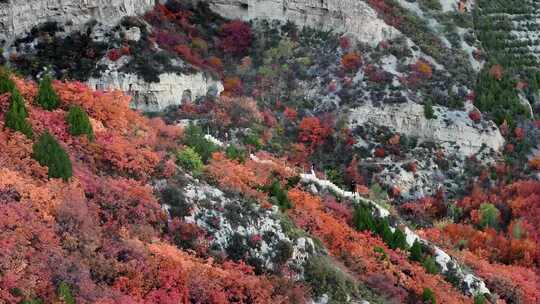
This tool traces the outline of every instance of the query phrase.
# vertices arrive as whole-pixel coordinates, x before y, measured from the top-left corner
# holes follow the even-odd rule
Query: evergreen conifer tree
[[[370,210],[362,206],[356,208],[354,213],[353,216],[353,222],[355,226],[356,229],[360,231],[365,231],[367,230],[372,232],[376,232],[376,229],[375,222],[371,213]]]
[[[422,247],[417,238],[410,249],[410,260],[414,261],[421,262],[423,258]]]
[[[396,229],[393,235],[393,239],[392,243],[390,247],[393,249],[395,249],[399,248],[403,250],[406,250],[408,246],[405,235],[401,230],[396,228]]]
[[[59,105],[60,101],[58,96],[55,91],[52,85],[52,77],[47,74],[41,79],[39,86],[38,94],[34,102],[43,108],[50,111],[56,109]]]
[[[436,300],[434,292],[429,288],[424,288],[422,296],[422,300],[426,303],[432,304],[436,304]]]
[[[89,118],[87,114],[81,107],[77,106],[71,107],[66,120],[69,126],[69,131],[71,135],[78,136],[83,135],[87,135],[89,140],[93,140],[94,136],[93,130]]]
[[[15,87],[11,93],[11,99],[9,107],[7,112],[5,116],[5,126],[15,131],[19,131],[24,134],[29,138],[33,136],[32,128],[29,122],[27,121],[28,113],[25,107],[23,98]]]
[[[37,160],[42,165],[48,167],[48,174],[49,178],[61,178],[66,181],[72,176],[72,166],[68,155],[52,135],[47,132],[40,136],[39,140],[33,146],[33,158]]]
[[[11,78],[10,79],[10,74],[4,69],[6,68],[0,68],[0,94],[3,94],[9,92],[13,92],[16,88],[15,84]]]

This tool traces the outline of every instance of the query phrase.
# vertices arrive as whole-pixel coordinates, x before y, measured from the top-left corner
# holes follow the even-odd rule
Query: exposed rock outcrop
[[[211,8],[216,12],[227,18],[235,18],[249,20],[258,18],[265,19],[277,19],[285,22],[290,21],[300,26],[309,26],[325,30],[341,31],[352,34],[361,41],[375,45],[382,40],[394,38],[400,34],[398,30],[386,24],[366,2],[354,0],[231,0],[203,0],[209,3]]]
[[[167,73],[159,75],[160,81],[155,83],[145,81],[134,74],[123,73],[116,70],[112,70],[98,78],[90,78],[87,83],[91,87],[97,89],[119,89],[129,94],[134,98],[130,107],[147,112],[154,112],[163,110],[169,106],[179,105],[184,101],[207,95],[217,95],[224,89],[220,82],[206,76],[202,73],[188,74],[181,74]]]
[[[462,111],[451,111],[443,108],[435,107],[437,118],[433,119],[426,119],[424,115],[424,110],[422,105],[410,102],[402,104],[394,105],[382,105],[378,107],[369,104],[353,109],[350,115],[349,122],[352,128],[358,125],[369,124],[393,128],[395,132],[418,138],[420,142],[431,141],[442,145],[451,150],[457,147],[457,152],[463,156],[467,156],[479,152],[484,146],[498,152],[504,144],[504,139],[493,122],[489,121],[483,121],[479,123],[475,123],[468,117],[466,112]]]
[[[96,0],[59,0],[55,1],[41,0],[10,0],[0,2],[0,38],[7,41],[39,24],[51,21],[55,21],[66,26],[67,31],[74,29],[83,24],[91,20],[97,20],[103,23],[112,25],[117,23],[122,17],[142,14],[153,7],[156,1],[152,0],[112,0],[108,1]]]

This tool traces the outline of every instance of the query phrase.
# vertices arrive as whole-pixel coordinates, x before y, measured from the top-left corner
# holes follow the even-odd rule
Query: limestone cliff
[[[220,93],[223,89],[221,83],[201,73],[189,74],[181,74],[167,73],[159,75],[160,81],[155,83],[145,81],[136,75],[123,73],[116,71],[111,71],[98,79],[94,78],[89,79],[88,83],[90,87],[97,89],[120,89],[133,97],[132,108],[148,112],[154,112],[163,110],[169,106],[181,104],[182,100],[189,100],[209,94],[214,96]]]
[[[0,38],[5,42],[39,24],[50,21],[55,21],[65,25],[68,30],[77,28],[80,25],[92,20],[97,20],[104,23],[113,25],[123,17],[141,14],[152,8],[155,2],[154,0],[9,0],[6,2],[2,1],[0,4]]]
[[[209,3],[211,8],[216,12],[227,18],[249,20],[258,18],[265,19],[277,19],[285,22],[290,21],[300,26],[309,26],[321,29],[340,31],[352,34],[361,41],[372,44],[376,44],[382,40],[394,38],[400,34],[398,30],[386,24],[366,2],[357,0],[245,0],[201,0]]]

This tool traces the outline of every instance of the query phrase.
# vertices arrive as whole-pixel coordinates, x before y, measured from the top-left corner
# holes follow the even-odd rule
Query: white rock
[[[125,31],[125,37],[127,40],[134,41],[139,41],[141,37],[141,31],[139,27],[132,27]]]
[[[102,75],[100,78],[90,78],[86,83],[91,87],[99,90],[116,89],[122,90],[133,97],[131,107],[135,109],[149,112],[160,111],[169,106],[180,105],[182,101],[182,96],[188,93],[194,98],[201,96],[205,96],[209,91],[217,91],[218,95],[223,89],[221,82],[214,80],[210,77],[206,77],[203,73],[198,73],[187,75],[181,74],[167,73],[159,75],[160,82],[150,83],[145,81],[134,74],[121,73],[116,70],[110,70]]]
[[[460,155],[467,156],[477,153],[483,145],[498,151],[504,146],[504,139],[493,122],[489,121],[483,121],[477,124],[471,121],[466,112],[446,110],[440,107],[434,106],[437,117],[436,119],[426,119],[424,115],[424,110],[422,105],[411,102],[401,104],[384,105],[376,107],[368,103],[352,110],[350,114],[349,121],[351,128],[365,124],[370,124],[392,128],[395,132],[409,136],[413,136],[418,138],[420,142],[430,141],[450,147],[454,142],[459,148]]]
[[[44,22],[53,21],[66,25],[68,31],[78,28],[81,25],[91,20],[96,20],[111,25],[116,24],[122,17],[142,14],[151,9],[155,5],[155,0],[112,0],[108,1],[94,0],[58,0],[54,1],[46,0],[12,0],[0,3],[0,31],[6,40],[10,40],[15,36],[30,30],[33,27]]]
[[[236,19],[250,20],[258,18],[263,19],[274,19],[293,22],[299,26],[308,26],[326,30],[332,30],[349,34],[355,36],[358,40],[376,46],[380,41],[394,38],[401,34],[398,30],[386,24],[368,4],[363,1],[353,0],[231,0],[207,0],[214,11],[225,17]]]

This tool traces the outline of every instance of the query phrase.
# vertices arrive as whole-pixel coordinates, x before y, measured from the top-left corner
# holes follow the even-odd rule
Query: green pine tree
[[[276,179],[271,185],[270,188],[270,193],[273,198],[274,198],[281,210],[291,209],[292,205],[288,197],[287,191],[282,188],[280,184]]]
[[[24,134],[29,138],[32,138],[33,134],[32,128],[29,122],[27,121],[28,113],[25,107],[23,98],[20,94],[17,89],[14,89],[11,94],[11,99],[9,107],[5,117],[5,126],[15,131],[18,131]]]
[[[389,226],[389,225],[386,224],[385,226],[384,223],[381,229],[382,229],[381,236],[384,242],[391,247],[393,240],[393,234]]]
[[[74,304],[76,303],[75,298],[72,293],[71,290],[70,286],[65,282],[61,282],[58,287],[58,295],[61,300],[66,304]]]
[[[422,264],[425,269],[427,273],[434,274],[438,274],[439,272],[439,267],[434,258],[430,256],[428,256],[423,260]]]
[[[34,102],[46,110],[52,110],[56,109],[59,105],[60,101],[58,96],[55,91],[52,85],[52,77],[48,74],[41,79],[39,86],[38,94]]]
[[[86,135],[89,140],[93,140],[94,136],[93,130],[89,118],[87,114],[81,107],[77,106],[72,106],[70,110],[66,119],[69,126],[69,130],[70,134],[75,136]]]
[[[38,142],[33,145],[33,158],[37,160],[42,165],[48,167],[48,174],[49,178],[61,178],[67,181],[72,175],[72,166],[68,155],[52,135],[46,132],[39,138]]]
[[[424,288],[422,296],[422,300],[426,303],[432,304],[436,304],[436,300],[434,292],[429,288]]]
[[[401,248],[399,249],[406,250],[408,247],[405,234],[399,229],[397,227],[393,235],[393,239],[390,247],[393,249],[394,249]]]
[[[355,226],[356,229],[360,231],[365,231],[367,230],[372,232],[376,232],[376,229],[375,222],[371,213],[370,210],[363,206],[360,206],[355,209],[353,216],[353,222]]]
[[[11,78],[10,79],[10,74],[4,69],[6,68],[0,68],[0,94],[9,93],[7,92],[12,93],[16,88],[15,84]]]
[[[423,254],[422,252],[423,250],[420,242],[419,242],[417,238],[410,249],[410,257],[409,255],[410,260],[414,261],[421,262],[423,258]]]

